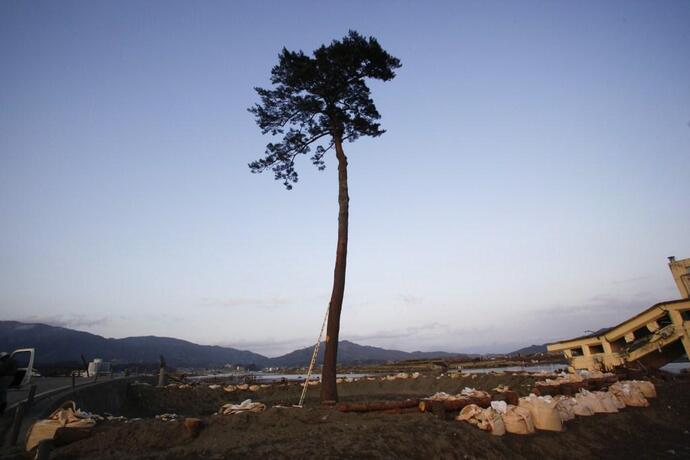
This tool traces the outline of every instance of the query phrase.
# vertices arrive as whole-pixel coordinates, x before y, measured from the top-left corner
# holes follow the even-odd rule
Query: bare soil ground
[[[202,418],[205,426],[197,437],[191,437],[181,421],[167,422],[150,419],[132,422],[106,422],[99,424],[92,437],[57,449],[51,458],[60,459],[98,458],[111,459],[245,458],[250,457],[279,458],[432,458],[551,459],[690,458],[690,381],[657,382],[658,396],[648,408],[627,408],[616,414],[600,414],[589,417],[579,417],[567,424],[567,430],[561,433],[541,432],[528,436],[508,435],[495,437],[464,422],[440,419],[431,414],[415,412],[396,414],[370,413],[343,413],[319,407],[316,401],[319,389],[311,387],[309,403],[304,409],[271,407],[263,413],[248,413],[226,416],[209,415],[225,402],[238,401],[250,396],[271,406],[279,403],[292,404],[298,399],[299,386],[261,390],[258,394],[228,393],[203,387],[180,389],[158,389],[150,387],[134,387],[130,405],[126,410],[132,415],[145,416],[166,412]],[[427,377],[416,380],[360,382],[342,384],[338,388],[343,401],[369,401],[427,396],[437,391],[456,392],[466,386],[489,390],[499,383],[509,384],[524,395],[535,379],[531,377],[502,375],[488,375],[465,379]]]

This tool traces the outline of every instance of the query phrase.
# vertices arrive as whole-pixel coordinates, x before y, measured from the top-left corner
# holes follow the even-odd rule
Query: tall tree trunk
[[[338,230],[338,236],[332,293],[329,305],[329,311],[323,368],[321,382],[321,403],[337,402],[336,371],[340,320],[345,284],[348,235],[349,202],[347,172],[347,158],[342,147],[342,142],[339,136],[334,136],[334,142],[338,164],[339,193],[338,198],[339,207]]]

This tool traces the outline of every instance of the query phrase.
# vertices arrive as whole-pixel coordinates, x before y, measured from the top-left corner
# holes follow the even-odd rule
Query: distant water
[[[499,372],[500,371],[511,371],[518,372],[522,371],[529,372],[539,372],[544,371],[553,372],[559,369],[566,369],[568,365],[563,363],[559,364],[547,364],[528,366],[516,366],[496,368],[472,368],[462,369],[462,372],[473,373],[487,373],[493,371]],[[690,362],[675,362],[662,367],[661,370],[673,373],[680,373],[681,370],[685,368],[690,368]]]
[[[234,378],[241,380],[246,376],[253,376],[256,381],[267,383],[285,380],[290,381],[300,381],[306,379],[306,374],[275,374],[259,372],[252,372],[245,374],[240,374],[236,373],[216,374],[190,377],[190,380],[228,380]],[[556,363],[554,364],[543,364],[524,366],[494,367],[464,368],[460,370],[463,372],[480,374],[484,373],[508,371],[513,372],[554,372],[560,369],[563,370],[567,368],[567,364],[563,363]],[[678,373],[685,368],[690,368],[690,362],[678,362],[670,363],[660,369],[672,373]],[[384,375],[379,373],[344,373],[342,374],[337,374],[337,378],[359,378],[371,376]],[[320,380],[320,371],[311,375],[311,380]]]
[[[216,380],[227,380],[235,378],[241,380],[245,377],[252,376],[256,381],[263,382],[272,382],[281,381],[284,379],[288,381],[300,381],[306,379],[306,374],[277,374],[257,372],[249,372],[245,374],[240,374],[236,373],[215,374],[189,377],[190,380],[207,380],[211,379]],[[379,375],[375,373],[366,374],[356,373],[345,373],[343,374],[337,374],[337,378],[359,378],[368,376]],[[311,374],[311,380],[320,380],[320,372]]]
[[[665,365],[660,369],[662,370],[673,373],[680,373],[682,369],[685,369],[690,368],[690,362],[676,362]]]
[[[524,366],[495,367],[463,368],[461,370],[462,372],[471,373],[483,373],[507,371],[516,372],[540,372],[545,371],[550,372],[554,372],[559,369],[566,369],[568,364],[562,363],[556,363],[554,364],[544,364]]]

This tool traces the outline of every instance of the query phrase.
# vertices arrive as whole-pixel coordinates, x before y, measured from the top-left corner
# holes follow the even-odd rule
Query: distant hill
[[[83,353],[88,361],[96,357],[114,362],[127,363],[156,363],[161,353],[171,367],[218,367],[228,364],[256,365],[260,368],[267,367],[303,367],[308,365],[313,351],[312,347],[303,348],[275,358],[271,358],[249,351],[240,350],[229,347],[199,345],[180,339],[150,336],[115,339],[75,330],[38,323],[32,324],[13,321],[0,321],[0,351],[10,351],[20,348],[36,348],[36,365],[72,362],[79,362]],[[340,341],[338,351],[338,363],[343,364],[372,364],[415,359],[426,359],[459,356],[463,355],[444,352],[408,352],[361,345],[348,341]],[[323,363],[324,346],[321,346],[317,363]]]
[[[163,355],[169,365],[179,367],[210,367],[221,366],[227,363],[240,364],[254,364],[262,368],[267,364],[269,358],[252,352],[226,347],[200,345],[179,339],[149,336],[115,339],[70,329],[42,324],[29,324],[12,321],[0,321],[0,351],[9,351],[20,348],[36,348],[36,364],[49,364],[59,362],[80,361],[82,353],[89,360],[98,357],[109,361],[129,363],[158,363],[159,355]]]
[[[370,346],[361,345],[345,340],[339,342],[338,351],[338,362],[341,364],[372,364],[415,359],[426,359],[457,356],[461,355],[442,351],[434,352],[424,352],[418,351],[412,352],[408,352],[396,350],[391,350]],[[271,359],[271,366],[280,367],[297,367],[306,366],[310,362],[313,351],[313,347],[306,347],[278,357]],[[322,342],[317,359],[318,364],[323,363],[324,351],[325,347]]]
[[[508,353],[508,356],[524,355],[530,355],[538,353],[547,353],[547,348],[545,343],[541,345],[532,345],[516,350],[512,352]]]
[[[542,344],[540,345],[531,345],[512,352],[508,353],[508,356],[514,356],[519,354],[524,355],[528,355],[538,353],[547,353],[547,344]],[[605,327],[607,328],[602,328],[588,335],[580,337],[582,338],[587,337],[595,337],[604,334],[612,328]]]

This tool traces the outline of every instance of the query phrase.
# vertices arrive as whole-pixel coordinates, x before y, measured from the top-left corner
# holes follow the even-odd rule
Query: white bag
[[[505,429],[508,433],[519,434],[531,434],[535,432],[535,428],[529,410],[519,406],[509,405],[506,412],[503,416],[503,420]]]
[[[555,431],[563,431],[563,426],[561,417],[557,409],[557,401],[550,397],[539,397],[531,395],[527,397],[520,398],[519,406],[528,409],[532,418],[535,428],[540,430]]]

